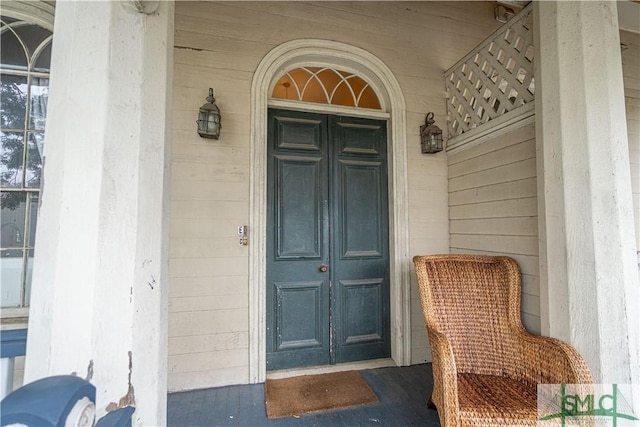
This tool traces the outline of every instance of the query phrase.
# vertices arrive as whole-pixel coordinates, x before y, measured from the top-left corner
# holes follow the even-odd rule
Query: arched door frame
[[[318,63],[355,70],[371,84],[380,98],[382,109],[390,114],[388,146],[389,158],[390,271],[391,333],[392,358],[398,366],[410,364],[411,345],[410,308],[410,261],[409,254],[405,101],[399,83],[389,68],[379,59],[365,50],[335,41],[312,39],[300,39],[283,43],[272,50],[262,59],[255,72],[251,89],[251,144],[250,207],[249,229],[251,234],[249,254],[249,379],[251,383],[263,382],[266,377],[266,230],[267,120],[268,98],[274,81],[282,72],[299,64]]]

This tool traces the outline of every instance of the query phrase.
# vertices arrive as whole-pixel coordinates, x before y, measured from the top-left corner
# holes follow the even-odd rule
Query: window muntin
[[[2,16],[0,30],[1,45],[0,60],[0,181],[1,191],[0,200],[1,208],[0,269],[2,284],[0,302],[1,307],[24,307],[29,305],[30,289],[42,170],[42,161],[48,94],[52,32],[37,25]]]
[[[355,74],[331,68],[321,67],[301,67],[286,72],[277,82],[272,93],[272,98],[353,107],[374,109],[381,110],[381,105],[377,95],[371,86],[363,79]]]

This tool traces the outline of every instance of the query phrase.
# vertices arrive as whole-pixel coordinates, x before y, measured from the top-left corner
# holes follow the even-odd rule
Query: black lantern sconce
[[[220,111],[216,104],[212,88],[209,88],[209,96],[206,98],[207,102],[199,110],[199,117],[197,121],[198,127],[198,134],[204,138],[219,139],[221,126],[220,121],[221,118]]]
[[[438,127],[434,125],[435,121],[433,112],[429,112],[426,116],[425,124],[420,127],[421,144],[422,152],[423,154],[432,153],[436,153],[443,150],[443,143],[442,130]]]

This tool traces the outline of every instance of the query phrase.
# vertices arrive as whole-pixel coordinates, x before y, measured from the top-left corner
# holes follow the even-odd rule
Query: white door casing
[[[399,83],[389,68],[378,58],[365,50],[339,42],[315,39],[300,39],[284,43],[271,50],[261,61],[255,72],[251,89],[251,141],[250,210],[249,227],[252,237],[249,244],[249,382],[254,383],[264,382],[266,375],[266,332],[265,328],[266,306],[266,238],[267,114],[269,97],[276,80],[285,71],[303,64],[321,64],[355,72],[370,83],[378,95],[383,110],[390,115],[388,128],[389,178],[390,260],[391,296],[391,335],[392,357],[396,364],[401,366],[410,364],[411,347],[410,306],[410,264],[409,247],[405,101]],[[337,110],[331,106],[327,106],[327,111]]]

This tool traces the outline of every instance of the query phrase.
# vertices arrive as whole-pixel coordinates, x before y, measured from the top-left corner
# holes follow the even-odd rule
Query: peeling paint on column
[[[154,289],[154,285],[157,283],[155,277],[152,275],[150,276],[151,280],[147,283],[151,289],[152,290]]]
[[[180,50],[184,50],[200,52],[207,51],[212,52],[216,52],[213,50],[209,50],[205,49],[188,47],[175,45],[174,48]]]
[[[87,375],[85,379],[87,381],[91,382],[94,372],[94,363],[92,358],[89,362],[89,364],[87,370]]]
[[[153,274],[150,274],[150,278],[147,282],[147,283],[151,290],[154,290],[155,286],[157,282]],[[150,259],[145,259],[142,263],[142,267],[145,268],[150,265],[153,261]]]
[[[124,407],[131,406],[135,407],[135,399],[134,388],[131,382],[132,372],[132,352],[130,351],[128,352],[129,362],[128,387],[127,393],[120,399],[118,404],[111,402],[107,405],[106,410],[107,412],[111,412]]]
[[[124,4],[127,9],[132,9],[142,14],[148,15],[152,15],[158,10],[159,6],[159,0],[131,0],[130,3],[126,3]],[[133,7],[128,6],[132,5]]]

